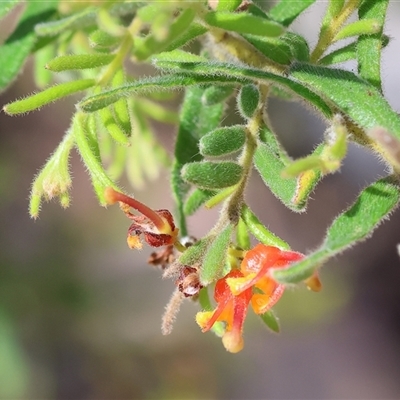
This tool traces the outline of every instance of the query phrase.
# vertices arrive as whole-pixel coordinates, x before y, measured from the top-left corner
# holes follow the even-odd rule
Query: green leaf
[[[280,327],[279,322],[272,310],[270,310],[263,314],[260,314],[259,316],[266,326],[272,331],[276,333],[280,333]]]
[[[132,135],[132,130],[131,119],[129,110],[128,99],[126,98],[121,98],[115,103],[114,103],[113,107],[115,119],[118,125],[128,137]],[[112,81],[112,87],[118,87],[124,84],[126,80],[125,72],[121,67],[115,74]]]
[[[260,141],[255,153],[254,164],[264,182],[276,197],[282,201],[287,207],[296,212],[301,212],[305,210],[308,198],[319,181],[321,173],[317,170],[312,170],[305,172],[296,178],[282,178],[284,170],[291,164],[291,161],[280,145],[276,137],[270,129],[264,125],[260,133]],[[319,149],[314,150],[318,154]]]
[[[165,75],[139,80],[115,89],[105,91],[99,94],[88,97],[82,100],[78,105],[79,109],[85,112],[93,112],[112,104],[122,98],[130,96],[134,94],[150,94],[155,91],[178,89],[184,88],[188,86],[220,82],[221,84],[228,83],[235,83],[237,82],[248,83],[249,81],[245,79],[232,78],[207,76],[179,75]],[[222,107],[219,103],[217,107]]]
[[[40,22],[50,19],[56,12],[58,1],[53,0],[49,1],[32,1],[28,3],[21,17],[15,30],[0,47],[1,60],[0,65],[0,91],[5,89],[15,78],[22,68],[27,58],[31,52],[36,42],[36,36],[34,30],[35,25]]]
[[[42,21],[35,26],[35,31],[38,36],[55,36],[67,30],[81,29],[91,25],[95,24],[96,17],[98,9],[95,7],[86,7],[80,12],[75,13],[70,16],[55,21],[45,22]]]
[[[245,119],[251,119],[253,116],[258,106],[260,98],[260,94],[257,86],[253,85],[244,85],[240,90],[239,94],[237,97],[237,103],[238,109],[241,115]]]
[[[299,1],[287,0],[282,0],[272,8],[269,12],[269,16],[274,20],[284,25],[285,26],[289,26],[302,12],[317,0],[303,0]]]
[[[205,21],[210,25],[219,28],[244,34],[252,34],[260,36],[268,36],[273,37],[281,35],[284,31],[284,27],[279,24],[251,14],[245,13],[236,13],[220,11],[211,11],[204,16]]]
[[[50,87],[38,93],[20,100],[5,105],[3,109],[8,115],[15,115],[31,111],[62,98],[76,93],[94,86],[97,82],[93,79],[83,79],[64,83]]]
[[[202,97],[204,93],[204,89],[197,87],[191,87],[186,89],[185,97],[180,114],[180,122],[175,147],[175,158],[172,171],[171,183],[175,200],[177,207],[179,228],[182,236],[187,235],[186,219],[184,211],[184,202],[187,194],[191,186],[183,180],[181,174],[181,170],[186,163],[193,161],[200,161],[202,157],[199,152],[199,141],[204,135],[218,126],[223,112],[223,105],[219,104],[212,106],[204,106],[202,102]]]
[[[400,193],[398,183],[395,178],[390,177],[386,177],[374,183],[363,190],[355,203],[346,211],[337,217],[327,231],[326,238],[320,247],[301,261],[293,264],[286,268],[280,270],[276,269],[271,272],[273,278],[282,283],[296,283],[304,280],[311,276],[320,266],[330,258],[350,247],[356,243],[369,237],[382,221],[387,218],[394,209],[398,206],[400,199]]]
[[[303,64],[295,64],[291,70],[290,75],[303,84],[309,85],[315,91],[335,104],[337,108],[347,115],[358,125],[367,130],[379,126],[383,127],[400,139],[400,119],[397,113],[391,108],[378,89],[356,76],[351,72],[337,69],[333,70],[325,67],[307,65]]]
[[[191,41],[207,32],[207,28],[206,27],[195,22],[192,22],[188,28],[179,36],[175,39],[171,41],[165,49],[165,51],[171,51],[175,49],[179,48],[191,42]]]
[[[54,72],[57,72],[69,70],[73,70],[90,69],[104,66],[109,64],[116,57],[111,54],[81,54],[79,55],[67,55],[59,56],[53,59],[47,63],[46,68]]]
[[[241,212],[241,217],[249,230],[254,237],[260,242],[267,245],[279,247],[281,249],[287,250],[290,249],[289,245],[284,241],[280,238],[275,235],[270,231],[261,223],[257,217],[250,209],[247,205],[243,205]]]
[[[322,65],[330,65],[345,62],[351,60],[356,59],[357,56],[356,51],[357,47],[356,43],[350,43],[349,45],[345,46],[334,51],[328,54],[319,60],[319,64]]]
[[[75,114],[72,127],[76,145],[84,163],[90,175],[91,180],[97,196],[101,205],[106,206],[106,202],[104,196],[104,192],[107,187],[112,187],[117,190],[119,190],[115,183],[108,176],[96,154],[96,149],[93,149],[90,144],[90,140],[88,137],[87,120],[87,116],[79,112]]]
[[[357,49],[358,70],[361,77],[369,82],[379,90],[381,90],[381,54],[382,46],[382,29],[374,35],[362,35],[358,38]],[[375,19],[382,28],[385,22],[387,9],[390,0],[382,0],[378,1],[374,0],[364,0],[361,4],[358,11],[359,17],[360,20]]]
[[[121,42],[121,38],[113,36],[102,30],[99,29],[92,32],[89,36],[89,41],[90,45],[94,50],[99,51],[109,51],[115,47]]]
[[[202,99],[203,104],[208,106],[217,104],[223,102],[229,98],[233,93],[235,86],[233,85],[222,85],[218,86],[214,85],[207,88],[204,92]]]
[[[221,278],[221,274],[225,266],[225,264],[233,230],[233,225],[229,224],[220,232],[216,236],[207,249],[203,261],[200,271],[200,281],[205,287],[217,279]]]
[[[236,231],[236,242],[238,247],[243,250],[248,250],[251,248],[251,244],[249,232],[246,224],[243,220],[243,218],[239,218]]]
[[[185,202],[183,208],[185,215],[189,216],[194,214],[202,205],[215,195],[215,191],[200,189],[196,188],[188,197]]]
[[[219,0],[217,6],[217,11],[235,11],[239,6],[242,2],[242,0]]]
[[[118,143],[122,145],[129,146],[130,142],[129,138],[122,129],[118,125],[110,108],[106,107],[99,111],[100,118],[105,128],[113,139]]]
[[[382,30],[382,26],[378,20],[374,19],[364,19],[352,23],[347,25],[340,30],[336,35],[332,41],[336,41],[344,39],[349,37],[363,35],[369,35],[377,33]]]
[[[145,37],[142,41],[135,37],[135,44],[133,53],[138,60],[145,60],[153,54],[158,53],[166,49],[171,43],[182,35],[190,26],[195,16],[195,12],[193,9],[187,8],[170,24],[168,32],[166,36],[163,41],[158,41],[154,34],[150,33]]]
[[[237,163],[229,161],[216,162],[206,161],[194,162],[186,164],[185,165],[182,170],[182,177],[184,180],[201,188],[208,189],[219,189],[232,186],[239,182],[243,173],[243,168]]]
[[[4,17],[7,14],[19,3],[22,2],[19,0],[4,0],[0,2],[0,18]]]
[[[153,58],[153,61],[157,67],[169,70],[178,71],[190,73],[196,76],[201,76],[205,78],[212,77],[220,82],[223,75],[225,82],[232,82],[245,83],[244,80],[252,80],[257,83],[262,82],[271,83],[275,83],[293,92],[316,108],[328,119],[332,118],[333,114],[330,106],[319,95],[315,93],[303,84],[295,81],[286,77],[261,70],[239,65],[225,63],[211,62],[186,62],[164,61]]]
[[[230,154],[239,150],[244,146],[246,139],[246,128],[240,124],[233,126],[218,128],[208,133],[200,139],[199,147],[200,153],[204,156],[218,156]]]

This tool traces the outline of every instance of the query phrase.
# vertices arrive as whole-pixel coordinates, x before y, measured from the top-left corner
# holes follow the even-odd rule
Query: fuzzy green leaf
[[[358,38],[357,49],[358,70],[361,77],[369,82],[381,91],[381,61],[382,39],[382,28],[375,35],[362,35]],[[376,20],[381,27],[383,27],[386,17],[387,8],[390,0],[382,0],[378,1],[374,0],[364,0],[361,4],[358,11],[360,21],[365,20],[372,19]]]
[[[328,54],[319,60],[319,64],[322,65],[330,65],[345,62],[351,60],[356,59],[357,56],[356,51],[356,43],[350,43],[349,45],[345,46],[334,51]]]
[[[109,51],[120,43],[121,39],[121,38],[113,36],[102,30],[98,29],[93,32],[89,35],[89,41],[90,45],[94,50],[99,51]]]
[[[34,47],[36,40],[36,36],[34,30],[35,25],[40,22],[48,20],[56,13],[58,1],[53,0],[49,1],[32,1],[28,3],[21,17],[15,30],[0,47],[1,60],[0,65],[0,91],[4,90],[15,78],[22,68],[27,58]]]
[[[238,109],[241,115],[244,119],[248,119],[252,118],[257,108],[260,98],[260,94],[258,88],[254,85],[243,85],[237,97],[237,103]]]
[[[87,122],[87,116],[81,113],[75,114],[72,127],[76,145],[84,163],[90,175],[91,180],[96,193],[101,205],[105,206],[107,204],[104,197],[104,192],[107,187],[112,187],[119,190],[113,181],[108,176],[96,154],[96,150],[91,147],[88,135]]]
[[[366,130],[379,126],[383,127],[400,139],[400,119],[397,113],[391,108],[378,89],[356,76],[351,72],[337,69],[333,70],[325,67],[307,65],[303,64],[296,64],[291,71],[291,76],[302,83],[310,86],[318,93],[333,102],[344,114],[349,116],[356,124],[362,127]]]
[[[203,104],[208,106],[213,105],[220,103],[224,101],[231,96],[234,90],[235,86],[233,85],[222,85],[218,86],[214,85],[212,86],[207,88],[204,92],[202,99]]]
[[[250,209],[247,205],[243,205],[241,212],[241,217],[249,230],[254,237],[260,242],[267,245],[274,246],[287,250],[290,249],[289,245],[284,241],[275,235],[270,231],[261,223],[257,217]]]
[[[279,322],[272,310],[271,310],[259,315],[261,319],[268,328],[272,331],[276,333],[280,333],[280,327]]]
[[[182,176],[184,180],[201,188],[208,189],[219,189],[232,186],[239,182],[242,176],[243,170],[239,164],[229,161],[216,162],[206,161],[201,162],[193,162],[185,165],[182,170]]]
[[[276,21],[284,25],[285,26],[289,26],[302,12],[317,0],[304,0],[300,1],[286,0],[282,0],[272,8],[269,12],[269,16]]]
[[[43,22],[43,21],[35,26],[35,31],[38,36],[55,36],[69,29],[83,28],[91,25],[95,23],[96,16],[97,12],[97,8],[93,7],[85,7],[81,12],[75,13],[70,16],[54,21],[47,22]]]
[[[3,109],[8,115],[15,115],[31,111],[62,98],[76,93],[94,86],[96,82],[94,79],[82,79],[53,86],[33,95],[17,101],[5,105]]]
[[[175,158],[172,172],[171,183],[175,200],[177,205],[179,229],[182,235],[187,235],[186,219],[184,211],[184,202],[187,194],[191,186],[183,180],[181,174],[181,170],[185,164],[194,161],[200,161],[202,157],[199,152],[199,141],[204,135],[218,126],[223,112],[223,105],[219,104],[212,106],[204,106],[202,103],[202,97],[204,93],[204,89],[197,87],[191,87],[186,90],[185,98],[180,113],[180,122],[175,147]]]
[[[190,86],[219,82],[222,84],[236,83],[237,82],[248,83],[249,81],[245,79],[241,79],[225,77],[222,76],[217,78],[212,76],[165,75],[139,80],[115,89],[109,90],[93,96],[88,97],[82,100],[77,106],[84,112],[93,112],[112,104],[122,98],[131,96],[133,94],[152,93],[150,92],[165,90],[181,89]]]
[[[197,188],[189,195],[184,204],[184,208],[183,208],[185,215],[189,216],[194,214],[199,208],[211,198],[215,195],[215,191],[200,189]]]
[[[171,43],[182,35],[190,26],[195,16],[195,12],[193,9],[187,8],[170,24],[168,32],[163,41],[159,41],[154,34],[150,33],[141,41],[135,39],[135,44],[133,53],[138,60],[144,60],[151,56],[152,54],[160,52],[166,49]]]
[[[226,227],[220,232],[216,236],[207,249],[203,261],[200,271],[200,280],[203,285],[206,286],[213,282],[217,279],[221,278],[221,274],[225,266],[226,259],[228,250],[230,243],[233,230],[233,225],[230,224]]]
[[[212,156],[216,157],[229,154],[238,151],[244,146],[246,138],[246,131],[244,126],[240,125],[236,125],[234,126],[219,128],[210,132],[201,138],[199,145],[200,153],[204,156]]]
[[[247,34],[252,34],[260,36],[266,36],[275,37],[280,35],[285,31],[282,25],[276,23],[254,15],[246,13],[238,13],[219,11],[207,13],[204,17],[205,21],[210,25],[216,27],[230,31]]]
[[[363,35],[369,35],[377,33],[381,31],[382,27],[379,21],[375,19],[363,19],[347,25],[339,31],[336,35],[333,40],[336,41],[344,39],[349,37]]]
[[[239,6],[242,2],[242,0],[219,0],[217,6],[217,11],[235,11]]]
[[[243,80],[252,80],[257,83],[262,82],[271,83],[275,83],[296,94],[301,98],[307,101],[321,112],[328,119],[332,118],[333,114],[329,105],[319,95],[315,93],[304,84],[295,81],[286,77],[261,70],[239,65],[225,63],[211,62],[188,62],[162,61],[154,57],[153,61],[157,67],[177,72],[178,71],[190,73],[196,76],[201,76],[205,78],[212,77],[220,82],[222,75],[227,83],[229,79],[233,82],[236,78],[238,83],[244,83]]]
[[[303,260],[292,265],[287,268],[274,270],[270,273],[278,282],[285,283],[296,283],[304,280],[311,276],[322,264],[335,255],[342,252],[356,243],[369,237],[375,229],[398,205],[400,198],[400,193],[398,183],[391,177],[386,177],[374,183],[362,191],[356,202],[346,211],[335,219],[330,227],[328,228],[326,238],[320,247],[314,252],[309,255]]]
[[[46,68],[54,72],[59,72],[69,70],[73,70],[90,69],[104,66],[110,63],[116,56],[109,54],[81,54],[79,55],[66,55],[57,57],[53,59],[47,63]]]

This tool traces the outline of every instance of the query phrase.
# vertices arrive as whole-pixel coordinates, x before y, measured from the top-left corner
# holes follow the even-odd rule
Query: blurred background
[[[73,103],[65,100],[22,117],[10,117],[0,114],[0,207],[2,228],[0,232],[0,399],[9,399],[368,399],[400,398],[400,261],[395,247],[400,241],[400,211],[395,212],[374,234],[372,238],[331,261],[322,270],[323,291],[315,294],[302,287],[286,292],[276,308],[281,324],[281,334],[271,334],[250,312],[245,327],[245,349],[237,355],[228,354],[213,333],[202,334],[193,320],[199,306],[189,301],[185,302],[171,336],[163,337],[160,330],[161,315],[174,287],[173,281],[162,281],[160,271],[145,264],[151,249],[146,246],[141,252],[128,250],[125,240],[129,222],[117,207],[103,208],[98,206],[87,176],[77,154],[72,157],[73,185],[73,206],[63,211],[56,202],[45,204],[37,221],[30,220],[27,209],[30,185],[34,175],[57,145],[68,126],[74,108]],[[254,173],[248,194],[248,202],[270,229],[289,242],[294,250],[306,253],[316,248],[323,239],[326,228],[337,214],[352,203],[361,189],[386,173],[383,165],[373,156],[354,146],[350,150],[340,173],[326,178],[312,196],[307,213],[294,215],[278,202]],[[322,138],[324,124],[300,105],[271,101],[269,108],[272,121],[290,155],[297,157],[304,155]],[[392,39],[384,54],[383,74],[385,94],[394,109],[400,110],[400,78],[398,71],[400,48],[400,3],[392,1],[385,31]],[[142,191],[135,191],[135,196],[155,208],[173,208],[167,173],[163,172],[161,177]],[[326,3],[318,0],[293,27],[294,31],[304,34],[312,47],[316,41],[318,26]],[[29,62],[20,78],[0,100],[1,105],[33,91],[32,70]],[[199,237],[208,232],[217,218],[218,210],[203,211],[189,220],[192,235]],[[170,150],[174,141],[174,132],[160,129],[157,133]]]

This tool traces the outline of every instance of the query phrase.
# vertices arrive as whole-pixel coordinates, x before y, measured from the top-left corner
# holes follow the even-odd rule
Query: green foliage
[[[157,178],[160,168],[169,168],[178,234],[164,217],[151,210],[144,211],[150,222],[140,232],[149,235],[167,237],[179,252],[167,275],[176,276],[179,290],[187,285],[206,311],[212,311],[207,289],[230,272],[246,275],[240,268],[252,246],[251,237],[264,245],[263,251],[276,247],[298,260],[298,253],[288,253],[290,245],[270,231],[251,210],[246,196],[248,183],[253,170],[258,173],[266,187],[291,211],[303,213],[316,186],[325,175],[339,171],[349,143],[356,143],[371,150],[386,163],[391,175],[373,183],[361,193],[354,205],[335,219],[318,249],[284,268],[274,269],[265,277],[286,284],[298,283],[316,275],[323,263],[372,234],[373,230],[393,211],[399,202],[400,144],[400,119],[382,94],[381,65],[382,51],[389,41],[384,31],[389,0],[329,0],[316,44],[310,51],[308,40],[293,31],[291,24],[316,0],[279,0],[269,9],[267,4],[226,0],[215,2],[138,2],[109,0],[105,2],[27,1],[13,31],[0,47],[0,90],[5,89],[17,77],[29,55],[34,57],[35,80],[42,91],[5,105],[2,109],[9,115],[25,113],[81,91],[85,97],[78,100],[71,124],[57,148],[33,180],[29,215],[37,218],[43,200],[57,199],[63,207],[69,206],[71,181],[69,155],[76,148],[85,166],[100,204],[104,205],[111,200],[104,193],[109,186],[117,189],[117,181],[125,174],[133,187],[145,187],[146,180]],[[291,159],[270,124],[267,103],[272,96],[279,96],[282,101],[301,101],[325,121],[327,128],[312,152],[296,160]],[[179,241],[190,234],[187,219],[202,207],[210,208],[221,205],[218,219],[208,233],[187,248]],[[153,131],[153,121],[175,125],[177,132],[171,161]],[[272,331],[280,330],[274,314],[270,310],[259,316]],[[0,2],[0,19],[23,2],[15,0]],[[357,62],[357,72],[334,68],[334,64],[351,60]],[[227,328],[219,321],[211,328],[223,337]],[[142,74],[138,62],[156,67]],[[227,116],[236,113],[240,121],[231,123]],[[350,39],[333,50],[331,46],[344,39]],[[252,285],[252,293],[265,295]],[[174,94],[178,90],[183,92],[182,99]],[[353,14],[359,18],[348,22]]]

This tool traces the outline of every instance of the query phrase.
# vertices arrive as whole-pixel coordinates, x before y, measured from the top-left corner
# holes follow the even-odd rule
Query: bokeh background
[[[249,316],[245,328],[245,349],[236,356],[226,353],[219,339],[211,333],[202,334],[193,320],[199,306],[189,301],[184,304],[172,335],[163,338],[160,331],[161,315],[174,287],[173,282],[162,280],[160,271],[145,264],[151,248],[131,252],[126,245],[125,236],[129,222],[116,206],[105,209],[98,206],[87,176],[76,153],[72,157],[73,178],[73,205],[64,211],[55,203],[44,204],[39,221],[29,219],[27,210],[30,184],[34,175],[57,145],[69,123],[74,107],[72,101],[62,101],[25,116],[12,118],[0,113],[0,399],[361,399],[400,399],[400,261],[395,247],[400,241],[400,211],[395,212],[367,241],[329,262],[322,270],[323,291],[317,294],[309,292],[303,287],[287,292],[276,307],[282,331],[279,335],[270,333],[255,316]],[[318,186],[306,214],[292,214],[277,201],[254,173],[248,194],[248,201],[264,222],[298,251],[309,252],[322,241],[326,227],[339,212],[351,204],[361,189],[386,173],[385,168],[375,157],[352,145],[340,173],[327,178]],[[322,137],[325,125],[301,105],[272,101],[269,108],[273,123],[288,151],[294,158],[306,154]],[[389,18],[385,31],[393,38],[385,51],[383,69],[384,91],[393,108],[400,111],[400,77],[398,73],[400,48],[400,2],[392,1],[389,8]],[[164,170],[159,179],[134,195],[155,208],[173,208],[167,174]],[[307,37],[311,46],[316,42],[318,26],[326,3],[318,0],[292,28]],[[31,66],[29,62],[18,81],[0,99],[3,104],[34,90]],[[219,210],[203,211],[190,219],[190,231],[199,238],[211,228]],[[175,136],[170,129],[160,129],[157,133],[170,150]],[[348,64],[346,68],[355,69],[356,65]]]

